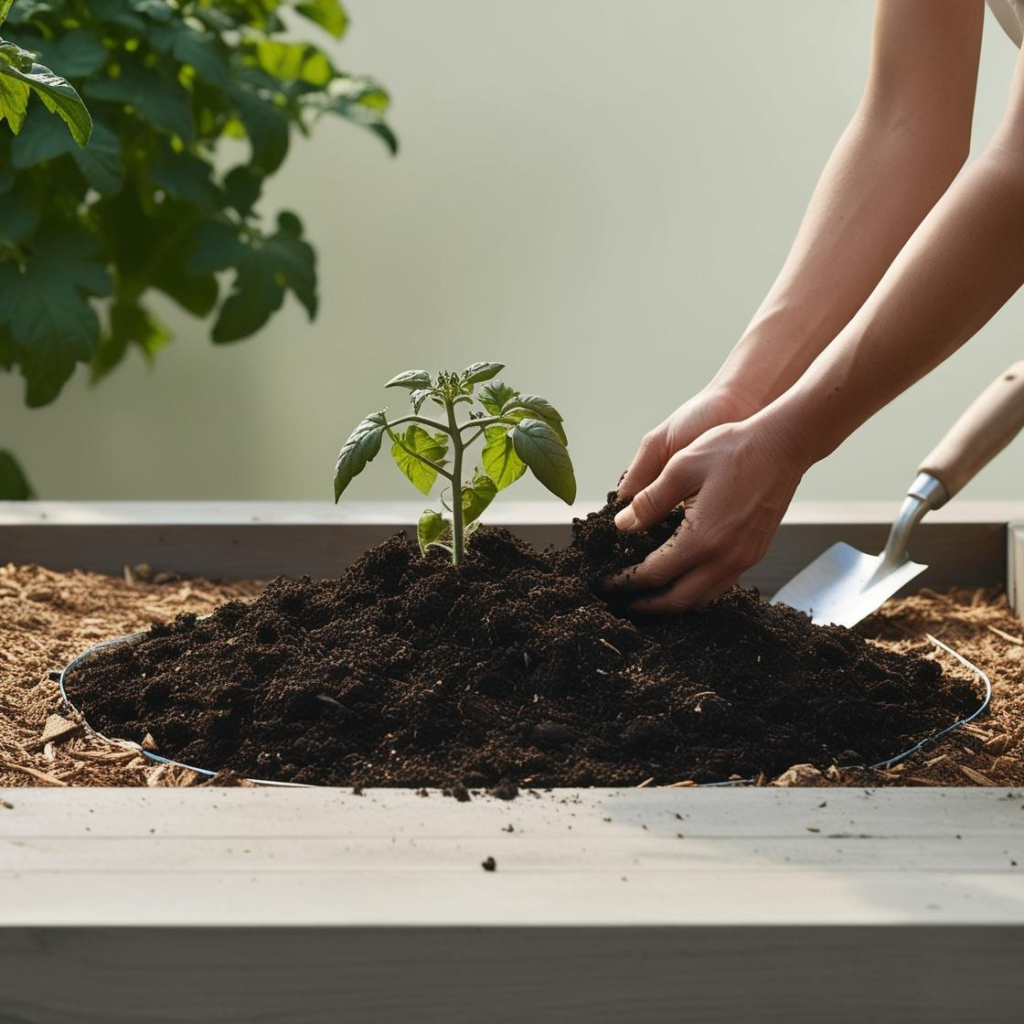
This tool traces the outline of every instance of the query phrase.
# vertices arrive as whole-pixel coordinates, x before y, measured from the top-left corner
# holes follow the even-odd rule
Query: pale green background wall
[[[311,327],[292,305],[256,340],[214,349],[196,323],[175,315],[178,338],[151,374],[137,357],[106,383],[90,390],[80,374],[55,406],[31,413],[22,408],[18,381],[0,376],[0,440],[22,456],[42,496],[50,498],[328,498],[333,457],[355,419],[383,403],[378,384],[398,370],[421,363],[458,367],[477,358],[505,360],[516,385],[548,395],[566,414],[583,497],[598,497],[613,484],[643,432],[707,379],[747,321],[782,260],[820,167],[858,99],[866,63],[872,4],[867,0],[632,0],[349,0],[355,24],[337,54],[342,67],[375,72],[391,87],[403,154],[391,162],[374,138],[343,125],[325,125],[315,142],[299,145],[270,198],[299,210],[320,248],[323,309]],[[909,481],[919,458],[962,405],[1009,361],[1024,356],[1024,299],[1019,295],[971,345],[884,412],[806,479],[801,498],[897,497]],[[1015,50],[988,18],[975,140],[982,141],[997,121],[1011,74]],[[972,497],[1024,497],[1023,441],[977,479]],[[363,499],[410,496],[396,470],[383,464],[368,471],[351,490]],[[540,496],[532,481],[519,496]]]

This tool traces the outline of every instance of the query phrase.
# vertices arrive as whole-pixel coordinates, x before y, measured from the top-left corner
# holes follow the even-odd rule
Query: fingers
[[[665,614],[676,613],[694,608],[702,608],[711,603],[737,581],[742,573],[739,569],[725,570],[719,565],[710,563],[685,574],[669,587],[656,594],[646,595],[631,603],[630,609],[645,614]]]
[[[620,511],[615,518],[616,525],[621,531],[630,532],[649,528],[664,520],[672,510],[686,499],[692,497],[696,487],[696,480],[692,478],[689,461],[683,452],[673,456],[656,479],[635,494],[630,505]]]
[[[623,591],[658,590],[667,586],[682,575],[706,561],[708,554],[694,535],[691,523],[685,521],[667,542],[647,556],[642,562],[625,569],[607,582],[610,587]]]
[[[636,455],[619,484],[617,493],[620,498],[632,497],[658,477],[664,467],[669,455],[666,434],[663,425],[650,432],[642,438]]]

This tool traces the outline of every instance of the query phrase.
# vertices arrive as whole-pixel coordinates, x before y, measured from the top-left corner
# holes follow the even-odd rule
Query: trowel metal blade
[[[882,563],[882,555],[868,555],[843,542],[833,545],[779,590],[771,600],[771,604],[784,603],[810,615],[815,624],[853,626],[875,610],[886,600],[926,569],[926,565],[908,561],[876,579],[875,575]]]

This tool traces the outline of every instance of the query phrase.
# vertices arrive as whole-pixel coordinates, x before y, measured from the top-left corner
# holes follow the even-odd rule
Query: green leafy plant
[[[576,497],[576,483],[561,416],[546,398],[517,391],[496,377],[504,364],[478,361],[460,373],[442,372],[433,377],[425,370],[404,371],[384,386],[408,389],[414,413],[389,421],[386,408],[367,417],[359,424],[342,447],[335,466],[334,491],[336,503],[353,478],[379,453],[385,434],[392,443],[391,455],[398,468],[422,492],[429,495],[439,477],[449,483],[439,498],[444,511],[426,510],[418,521],[418,542],[424,555],[432,544],[446,549],[456,565],[464,559],[466,540],[478,525],[478,518],[499,492],[518,480],[528,468],[547,489],[570,505]],[[469,475],[465,473],[468,449],[481,440],[480,465]],[[427,402],[440,408],[443,420],[420,415]],[[457,419],[461,406],[469,407],[464,422]]]
[[[29,407],[54,401],[78,364],[88,364],[94,381],[106,376],[134,348],[150,361],[171,339],[148,300],[159,292],[199,318],[212,318],[212,341],[225,344],[250,336],[266,324],[290,292],[313,319],[318,305],[316,259],[298,216],[286,210],[266,219],[258,209],[264,185],[284,164],[293,134],[308,135],[324,116],[337,116],[374,132],[394,154],[398,144],[384,117],[390,98],[374,79],[339,70],[321,48],[286,35],[289,24],[312,23],[337,39],[345,34],[349,16],[337,0],[0,0],[0,14],[9,16],[0,48],[0,114],[14,131],[0,133],[0,368],[20,370]],[[74,86],[47,71],[36,58],[66,76]]]
[[[30,98],[34,93],[49,111],[59,116],[66,124],[75,142],[82,148],[88,143],[92,133],[92,121],[84,102],[70,83],[47,67],[36,62],[36,54],[19,46],[13,42],[0,38],[0,121],[6,119],[14,134],[19,134],[27,116]],[[0,27],[5,23],[15,0],[0,0]]]

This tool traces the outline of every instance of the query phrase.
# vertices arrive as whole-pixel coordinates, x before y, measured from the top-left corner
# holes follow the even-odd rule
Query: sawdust
[[[103,743],[87,733],[62,704],[54,673],[80,651],[103,640],[134,632],[188,611],[204,615],[225,600],[254,598],[263,588],[259,582],[215,583],[199,579],[182,580],[164,575],[153,579],[144,565],[128,571],[123,579],[82,572],[58,573],[37,566],[0,567],[0,786],[186,786],[209,783],[188,770],[153,763],[133,750]],[[924,634],[932,633],[991,675],[994,693],[991,713],[889,772],[867,774],[841,769],[811,774],[798,765],[772,782],[776,785],[976,785],[1024,786],[1024,624],[1010,610],[1003,595],[993,591],[954,591],[943,595],[926,590],[914,597],[891,602],[858,628],[861,633],[899,652],[913,651],[940,658],[947,670],[957,670],[949,658],[936,653]],[[214,785],[240,785],[238,778],[218,776]]]
[[[931,633],[987,673],[994,689],[989,714],[953,732],[948,738],[922,752],[888,774],[890,784],[903,785],[964,786],[1024,786],[1024,624],[1009,607],[1005,595],[997,590],[955,590],[942,594],[924,588],[916,596],[889,602],[857,628],[860,633],[897,651],[925,653],[931,646],[925,635]]]
[[[59,669],[76,654],[100,641],[147,628],[155,622],[167,622],[183,612],[208,613],[225,600],[252,598],[262,589],[259,583],[212,583],[201,579],[181,580],[163,573],[155,583],[145,565],[128,570],[123,579],[82,572],[59,573],[35,566],[0,566],[0,786],[103,786],[192,785],[203,780],[194,773],[158,765],[134,751],[99,742],[62,706],[58,683],[48,674]]]

